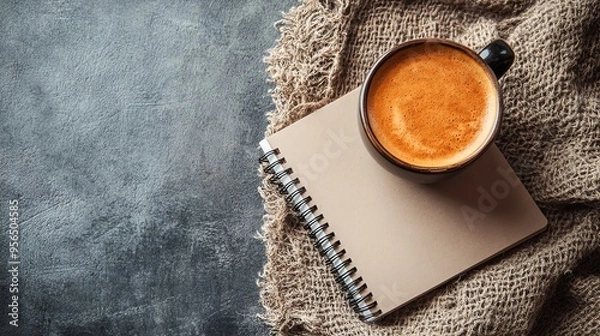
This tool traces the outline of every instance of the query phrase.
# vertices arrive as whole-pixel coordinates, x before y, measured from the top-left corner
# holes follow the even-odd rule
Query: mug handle
[[[489,44],[482,50],[479,52],[479,56],[485,61],[492,70],[498,79],[510,68],[513,63],[515,56],[513,51],[509,45],[505,41],[501,40],[495,40]]]

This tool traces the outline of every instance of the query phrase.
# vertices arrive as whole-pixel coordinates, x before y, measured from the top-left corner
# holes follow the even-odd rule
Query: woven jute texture
[[[343,294],[303,228],[267,179],[259,189],[265,208],[263,232],[267,260],[259,281],[264,312],[262,316],[278,335],[600,335],[600,2],[596,0],[567,1],[503,0],[391,1],[325,1],[305,0],[287,12],[277,26],[282,35],[265,59],[274,85],[272,95],[276,108],[267,115],[269,122],[266,135],[274,133],[358,86],[375,60],[385,51],[401,42],[415,38],[436,37],[452,39],[478,50],[494,39],[503,38],[511,44],[517,56],[513,66],[500,81],[504,96],[505,112],[497,144],[549,220],[549,228],[543,234],[384,318],[380,323],[366,324],[360,321],[345,300]]]

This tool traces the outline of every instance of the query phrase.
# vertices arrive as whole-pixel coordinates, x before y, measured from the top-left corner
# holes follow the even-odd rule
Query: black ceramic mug
[[[478,54],[467,47],[452,41],[441,39],[421,39],[406,42],[387,52],[377,61],[369,73],[361,89],[359,107],[363,138],[372,155],[388,169],[415,182],[429,183],[441,180],[465,168],[482,155],[493,142],[500,127],[503,105],[498,79],[510,68],[514,59],[514,53],[505,41],[499,40],[493,41]]]

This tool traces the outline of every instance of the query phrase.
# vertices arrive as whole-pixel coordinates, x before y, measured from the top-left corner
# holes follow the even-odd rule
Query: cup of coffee
[[[425,183],[436,182],[464,169],[481,156],[493,142],[501,123],[503,103],[498,80],[512,65],[514,54],[509,46],[503,40],[496,40],[483,49],[479,54],[460,44],[448,40],[431,38],[405,42],[384,54],[375,64],[369,73],[361,89],[359,107],[363,138],[372,155],[387,168],[400,175],[416,182]]]

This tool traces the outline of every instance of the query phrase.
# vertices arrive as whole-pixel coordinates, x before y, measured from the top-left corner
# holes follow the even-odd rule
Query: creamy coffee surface
[[[498,103],[497,92],[486,71],[466,53],[450,46],[436,43],[424,43],[401,50],[387,60],[377,71],[373,77],[367,95],[367,117],[372,130],[380,143],[395,157],[412,165],[425,168],[436,168],[453,166],[469,157],[485,143],[491,133],[497,118]]]

